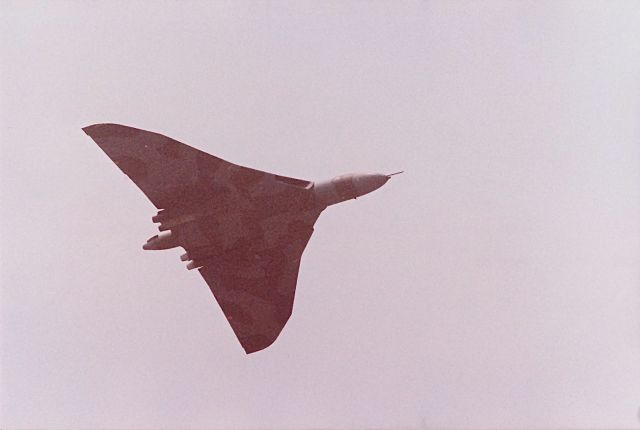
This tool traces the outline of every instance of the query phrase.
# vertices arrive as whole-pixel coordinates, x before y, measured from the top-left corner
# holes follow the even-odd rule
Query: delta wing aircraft
[[[189,270],[197,269],[206,281],[244,350],[248,354],[264,349],[274,342],[291,315],[301,256],[321,212],[328,206],[370,193],[385,184],[393,174],[348,174],[318,183],[269,173],[233,164],[160,134],[116,124],[95,124],[82,129],[143,192],[159,211],[151,220],[159,225],[160,234],[151,237],[143,246],[146,251],[183,247],[186,251],[181,257]]]

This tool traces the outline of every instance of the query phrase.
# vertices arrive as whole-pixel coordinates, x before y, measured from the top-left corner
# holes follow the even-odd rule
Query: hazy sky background
[[[640,2],[625,2],[413,2],[379,1],[129,2],[2,1],[1,5],[0,96],[1,143],[1,336],[0,427],[5,428],[325,428],[408,427],[637,427],[640,397]],[[369,196],[329,208],[321,216],[303,258],[293,315],[273,347],[246,357],[203,279],[178,260],[181,250],[143,251],[140,246],[155,233],[153,205],[80,129],[99,122],[115,122],[159,132],[236,163],[314,181],[353,171],[406,172]]]

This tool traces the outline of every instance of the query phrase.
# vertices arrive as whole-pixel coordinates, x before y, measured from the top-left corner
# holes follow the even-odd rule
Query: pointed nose
[[[354,185],[357,191],[357,195],[360,196],[371,192],[379,188],[385,184],[390,178],[389,176],[381,174],[362,174],[354,177]]]

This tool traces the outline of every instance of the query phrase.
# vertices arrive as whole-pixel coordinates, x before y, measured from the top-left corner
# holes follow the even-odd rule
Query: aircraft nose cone
[[[359,175],[354,178],[354,184],[357,191],[358,197],[363,195],[371,192],[379,188],[385,184],[390,178],[389,176],[381,174],[362,174],[364,175]]]

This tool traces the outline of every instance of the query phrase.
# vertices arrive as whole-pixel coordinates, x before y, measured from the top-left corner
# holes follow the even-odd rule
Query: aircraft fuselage
[[[352,173],[338,176],[326,181],[319,182],[314,184],[313,191],[317,199],[328,206],[365,195],[381,187],[390,179],[390,175],[378,174],[368,174]]]
[[[386,175],[377,173],[371,174],[353,173],[338,176],[328,180],[312,183],[309,188],[314,195],[316,201],[323,206],[328,206],[359,197],[374,191],[382,186],[389,180],[391,175]],[[152,221],[161,223],[160,229],[161,233],[152,237],[143,245],[143,249],[148,250],[164,250],[180,246],[179,242],[169,229],[176,225],[191,221],[195,218],[193,215],[184,215],[170,219],[164,219],[162,212],[152,218]]]

